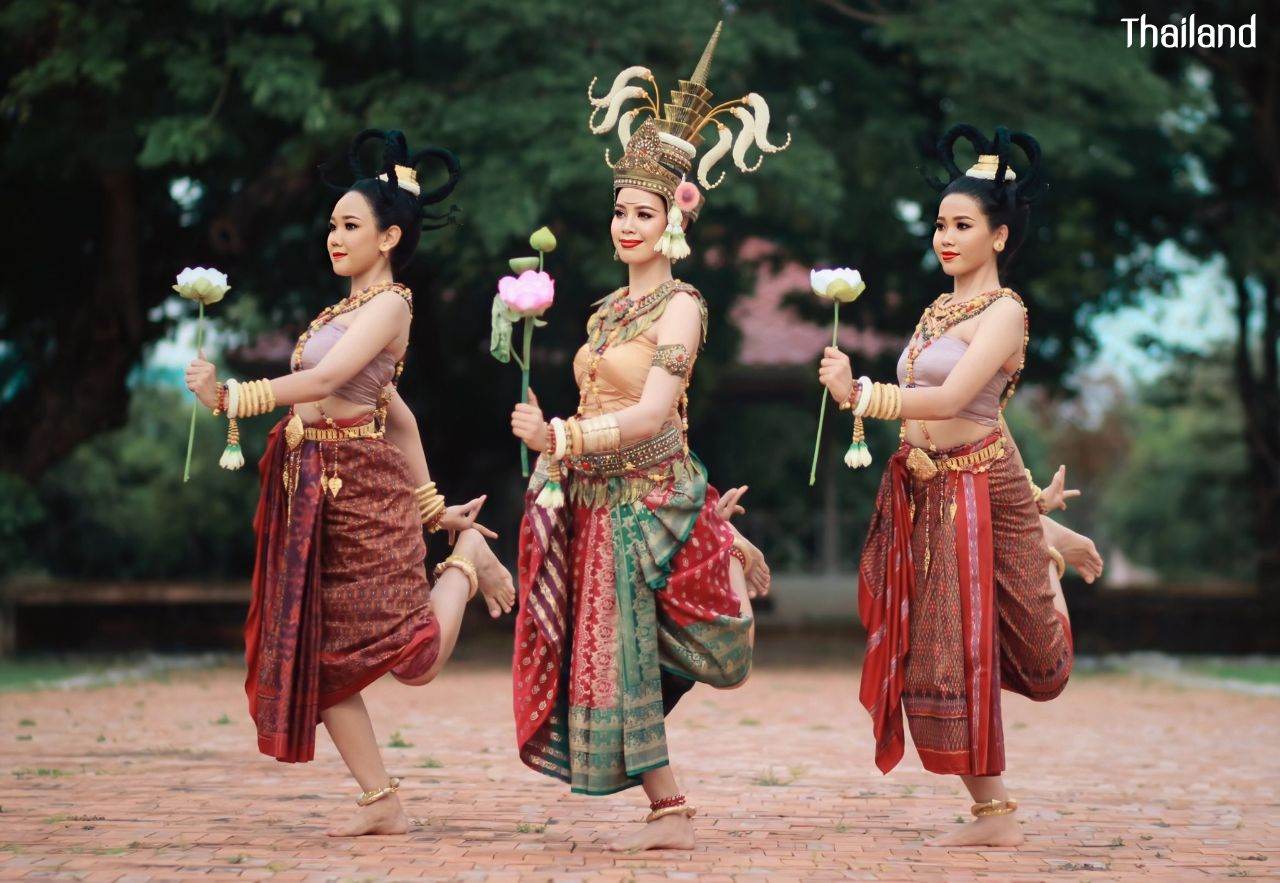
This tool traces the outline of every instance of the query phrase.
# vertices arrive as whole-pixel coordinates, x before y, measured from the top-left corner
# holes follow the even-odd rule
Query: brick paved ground
[[[327,819],[347,813],[355,789],[323,735],[318,762],[290,768],[255,754],[235,668],[174,675],[170,680],[84,690],[0,694],[0,878],[361,880],[386,878],[535,879],[779,879],[967,877],[1105,879],[1140,876],[1280,876],[1280,764],[1275,739],[1280,730],[1280,701],[1114,675],[1078,676],[1061,698],[1044,706],[1006,696],[1011,790],[1022,799],[1027,845],[1018,851],[922,849],[921,838],[951,824],[969,806],[956,780],[926,775],[912,756],[888,778],[872,767],[867,718],[855,705],[853,667],[766,664],[736,693],[697,689],[673,715],[672,748],[682,782],[698,808],[699,847],[690,854],[615,856],[600,849],[610,833],[642,812],[637,792],[595,799],[570,796],[558,784],[526,771],[514,757],[507,674],[493,663],[457,662],[436,685],[414,690],[384,680],[366,694],[382,741],[408,743],[385,751],[395,772],[405,774],[407,806],[424,824],[405,837],[332,842],[322,834]],[[837,645],[831,659],[848,659],[853,649]]]

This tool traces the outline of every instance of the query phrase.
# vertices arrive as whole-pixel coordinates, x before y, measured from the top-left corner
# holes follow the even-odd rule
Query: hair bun
[[[437,147],[428,147],[411,154],[405,134],[400,130],[387,130],[368,128],[357,134],[349,146],[346,157],[348,165],[356,180],[369,179],[379,181],[388,200],[395,200],[399,192],[413,200],[416,212],[420,218],[424,229],[438,229],[454,221],[458,211],[456,205],[439,214],[427,212],[426,207],[446,200],[460,181],[461,173],[460,161],[451,151]],[[418,183],[419,167],[429,160],[436,160],[444,166],[448,177],[444,183],[430,191],[422,191]],[[361,162],[361,151],[365,144],[373,140],[382,141],[381,161],[376,169],[369,169]],[[401,181],[397,167],[412,170],[412,187]],[[349,187],[336,184],[327,177],[326,168],[322,167],[321,176],[333,188],[345,191]]]
[[[962,138],[972,145],[979,157],[995,157],[997,162],[991,184],[1003,198],[1013,198],[1017,204],[1028,204],[1035,200],[1044,189],[1041,178],[1042,154],[1039,144],[1030,134],[1023,132],[1012,132],[1004,126],[996,126],[994,139],[989,139],[971,124],[957,124],[947,131],[937,143],[933,151],[949,175],[945,182],[926,174],[925,179],[934,189],[941,191],[958,178],[968,174],[959,169],[955,161],[954,150],[956,142]],[[1021,149],[1028,161],[1028,167],[1015,175],[1011,161],[1012,150],[1015,146]]]

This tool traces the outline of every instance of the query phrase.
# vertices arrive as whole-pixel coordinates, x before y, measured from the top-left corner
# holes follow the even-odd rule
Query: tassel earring
[[[655,248],[657,252],[666,256],[674,262],[689,256],[691,250],[687,243],[682,224],[683,220],[683,214],[679,206],[672,204],[668,214],[668,224]]]

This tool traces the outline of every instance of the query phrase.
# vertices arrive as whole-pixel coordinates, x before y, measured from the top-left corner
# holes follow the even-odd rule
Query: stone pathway
[[[162,680],[78,690],[0,693],[0,879],[164,880],[187,879],[360,880],[383,879],[543,880],[752,879],[1118,879],[1134,877],[1280,876],[1280,699],[1179,686],[1136,675],[1079,674],[1059,700],[1040,705],[1005,694],[1010,790],[1021,799],[1027,846],[1017,850],[940,850],[921,847],[921,840],[964,819],[969,803],[956,779],[927,775],[911,753],[895,773],[883,778],[873,767],[868,718],[856,704],[852,648],[841,647],[818,665],[763,664],[740,691],[694,690],[671,717],[671,745],[679,779],[698,809],[699,846],[692,852],[618,856],[601,849],[611,834],[643,814],[639,791],[596,799],[569,795],[560,784],[527,771],[514,756],[508,673],[493,661],[458,661],[434,685],[413,690],[384,679],[365,694],[391,769],[406,778],[402,796],[422,824],[405,837],[335,841],[324,837],[326,821],[347,814],[356,790],[323,733],[316,763],[289,767],[256,754],[237,669],[181,672]]]

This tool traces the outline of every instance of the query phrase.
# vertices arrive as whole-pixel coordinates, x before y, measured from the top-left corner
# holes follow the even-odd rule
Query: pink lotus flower
[[[510,310],[523,316],[539,316],[552,305],[554,298],[554,281],[546,271],[526,270],[518,276],[505,276],[500,279],[498,285],[498,293],[501,300]]]

